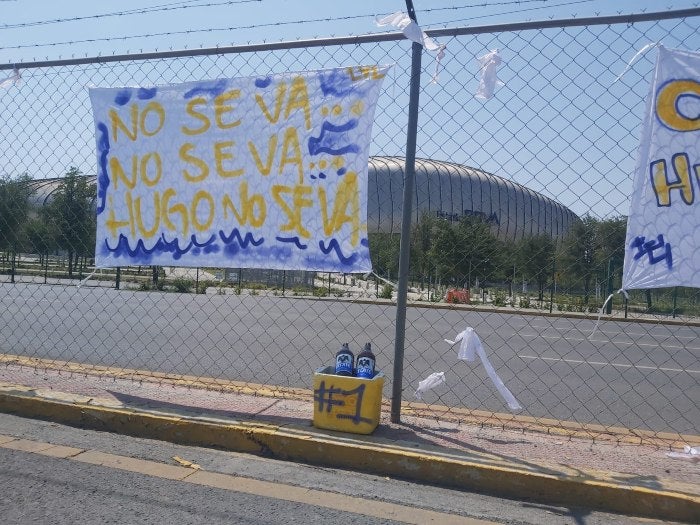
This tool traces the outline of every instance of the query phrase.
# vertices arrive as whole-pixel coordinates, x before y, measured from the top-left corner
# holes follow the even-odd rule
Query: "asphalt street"
[[[372,342],[379,369],[387,375],[386,396],[391,395],[396,309],[395,305],[257,295],[205,295],[128,291],[86,286],[74,287],[1,283],[0,288],[0,352],[101,365],[309,388],[314,370],[329,364],[344,341],[357,353],[365,342]],[[700,408],[694,400],[700,399],[700,327],[602,320],[592,336],[595,320],[487,312],[409,307],[407,314],[403,388],[404,399],[411,400],[418,381],[437,371],[446,372],[447,383],[426,394],[426,403],[499,412],[509,412],[480,363],[470,363],[457,359],[457,349],[444,342],[469,326],[476,330],[498,374],[524,407],[524,415],[699,435]]]
[[[182,445],[75,428],[0,413],[0,513],[3,525],[22,525],[29,523],[74,524],[140,523],[275,524],[381,524],[404,523],[452,525],[486,525],[498,523],[552,525],[585,525],[661,523],[650,519],[638,519],[575,507],[570,508],[502,498],[464,491],[447,489],[373,475],[287,462],[244,454]]]

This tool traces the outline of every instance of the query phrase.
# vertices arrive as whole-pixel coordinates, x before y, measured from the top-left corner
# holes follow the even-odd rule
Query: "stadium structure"
[[[562,238],[578,217],[565,206],[524,186],[475,168],[438,160],[416,159],[415,193],[413,207],[413,219],[415,223],[426,214],[455,222],[466,216],[476,217],[487,223],[498,238],[508,241],[515,241],[528,236],[546,234],[556,239]],[[404,157],[374,156],[369,158],[368,175],[368,201],[367,216],[369,233],[400,233],[403,203]],[[43,206],[60,186],[61,178],[31,180],[30,184],[32,188],[31,203],[36,208]],[[93,183],[96,176],[88,176]]]

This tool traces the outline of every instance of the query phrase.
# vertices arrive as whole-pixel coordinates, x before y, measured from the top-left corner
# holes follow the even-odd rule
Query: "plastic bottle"
[[[343,376],[354,376],[353,372],[354,354],[350,351],[348,343],[344,343],[341,348],[336,354],[335,359],[335,374]]]
[[[376,360],[371,348],[371,343],[366,343],[362,352],[357,356],[356,373],[357,377],[368,379],[374,378],[375,373],[375,366]]]

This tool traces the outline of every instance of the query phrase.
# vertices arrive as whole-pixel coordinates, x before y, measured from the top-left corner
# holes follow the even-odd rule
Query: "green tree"
[[[526,279],[534,280],[537,284],[538,288],[538,300],[542,302],[544,295],[544,290],[553,272],[556,246],[554,240],[548,235],[543,234],[539,235],[525,237],[518,243],[517,250],[517,256],[518,267]]]
[[[17,252],[23,237],[24,229],[29,211],[28,199],[31,191],[28,183],[30,179],[28,175],[24,174],[15,178],[5,175],[0,177],[0,250],[10,253],[12,263],[12,278],[14,282],[14,271]]]
[[[598,260],[596,256],[599,221],[587,214],[580,220],[575,222],[569,231],[562,244],[559,258],[561,271],[567,275],[570,280],[582,282],[584,290],[584,303],[588,305],[591,289],[591,282],[595,274]]]
[[[57,231],[53,224],[48,221],[46,217],[46,211],[43,207],[39,212],[39,215],[31,218],[27,221],[25,229],[25,251],[33,253],[38,253],[42,258],[50,252],[54,251],[58,246],[56,241],[57,235]]]
[[[435,222],[431,235],[431,243],[429,251],[429,257],[436,272],[436,280],[450,281],[455,278],[459,273],[458,266],[462,255],[459,251],[459,240],[457,230],[451,222],[441,219]]]
[[[388,233],[370,233],[368,237],[373,268],[377,274],[390,277],[398,275],[398,265],[400,246],[400,235]]]
[[[95,213],[94,209],[95,185],[89,183],[77,168],[71,167],[62,181],[53,198],[46,207],[46,219],[55,225],[57,233],[56,239],[58,247],[65,250],[68,254],[69,268],[69,277],[73,276],[73,270],[80,256],[87,256],[94,253],[95,239]]]
[[[429,277],[435,265],[431,257],[432,240],[438,219],[425,212],[411,231],[411,256],[410,254],[412,275],[418,275],[422,289],[424,285],[426,277]]]
[[[470,287],[477,278],[483,281],[503,277],[503,245],[493,234],[488,224],[474,217],[464,217],[456,223],[438,219],[431,230],[431,236],[430,259],[441,277],[448,281],[452,281]]]
[[[596,233],[596,247],[595,256],[600,267],[600,271],[607,276],[608,266],[614,274],[621,275],[624,262],[626,231],[627,217],[618,217],[598,222]]]

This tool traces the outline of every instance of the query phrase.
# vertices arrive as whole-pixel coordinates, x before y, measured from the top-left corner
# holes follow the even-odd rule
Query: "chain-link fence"
[[[1,350],[8,364],[18,355],[69,369],[69,363],[193,376],[212,387],[231,381],[308,389],[314,369],[330,364],[343,341],[357,352],[370,340],[391,392],[395,345],[396,295],[411,61],[411,43],[396,34],[120,57],[89,58],[27,64],[20,68],[22,83],[0,90],[3,124],[0,145]],[[439,65],[429,53],[423,57],[402,386],[405,409],[448,418],[524,426],[563,426],[572,421],[595,437],[626,427],[656,437],[699,434],[700,310],[696,289],[637,291],[624,301],[616,296],[592,335],[604,298],[620,286],[629,195],[654,53],[644,55],[617,81],[634,53],[652,41],[670,48],[697,49],[700,9],[672,13],[431,31],[448,53]],[[94,273],[95,141],[88,86],[161,85],[209,78],[238,77],[359,64],[394,64],[378,101],[370,155],[368,219],[370,249],[376,276],[223,268],[125,267]],[[499,376],[524,408],[512,414],[482,365],[459,360],[456,347],[444,342],[472,326]],[[495,96],[486,100],[476,98],[481,73],[478,58],[498,48],[501,59]],[[415,398],[417,383],[435,372],[445,372],[446,382]]]

